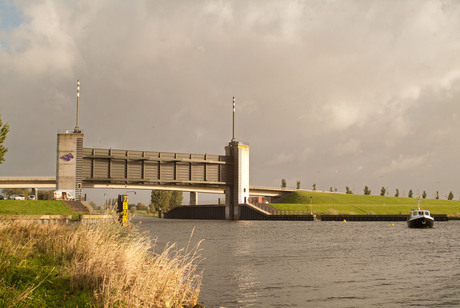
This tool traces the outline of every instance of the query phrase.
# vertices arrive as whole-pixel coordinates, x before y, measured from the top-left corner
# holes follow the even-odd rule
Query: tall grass
[[[189,250],[177,250],[173,244],[157,255],[153,252],[155,248],[150,239],[130,229],[122,228],[115,222],[90,225],[46,225],[0,222],[0,306],[41,306],[56,307],[65,306],[110,307],[194,307],[197,303],[200,290],[202,275],[196,272],[196,268],[201,258],[198,254],[198,246]],[[29,268],[32,273],[23,270]]]

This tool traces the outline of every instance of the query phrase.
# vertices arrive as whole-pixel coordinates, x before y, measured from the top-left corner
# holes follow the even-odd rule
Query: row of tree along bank
[[[380,196],[389,196],[389,192],[386,187],[382,186],[380,192]],[[364,195],[371,195],[371,191],[367,185],[366,185],[363,190]],[[448,195],[444,196],[448,200],[454,200],[454,195],[451,190]],[[281,188],[287,188],[287,181],[283,178],[281,181]],[[423,199],[427,199],[427,194],[425,190],[423,190],[422,194],[415,197],[420,197]],[[345,190],[345,194],[353,194],[353,191],[346,185]],[[409,189],[407,197],[412,198],[414,197],[414,193],[412,189]],[[394,197],[400,197],[400,191],[396,187]],[[440,191],[436,191],[434,195],[434,199],[440,199],[439,192]],[[296,189],[301,189],[301,182],[297,180],[296,185]],[[330,187],[328,192],[337,192],[337,188]],[[312,190],[317,192],[317,184],[312,184]]]

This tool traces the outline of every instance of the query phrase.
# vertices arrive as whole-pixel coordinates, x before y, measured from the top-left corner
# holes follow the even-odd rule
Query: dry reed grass
[[[199,255],[199,244],[191,249],[177,250],[172,244],[160,254],[153,254],[154,247],[149,238],[142,236],[132,229],[122,228],[115,222],[87,225],[80,224],[75,226],[59,225],[47,225],[8,223],[0,222],[0,239],[2,244],[1,254],[23,254],[18,257],[26,257],[25,252],[37,249],[64,264],[62,271],[69,275],[71,288],[76,289],[80,288],[93,290],[94,298],[99,305],[105,307],[193,307],[198,303],[202,274],[196,272],[197,266],[201,259]],[[24,294],[25,298],[30,294]],[[28,293],[34,290],[29,289]]]

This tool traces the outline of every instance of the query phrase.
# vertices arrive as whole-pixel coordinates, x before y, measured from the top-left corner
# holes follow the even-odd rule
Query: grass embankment
[[[71,215],[74,217],[79,215],[68,208],[63,201],[49,200],[0,200],[0,215]]]
[[[270,205],[282,211],[303,212],[310,212],[310,198],[312,196],[313,212],[319,215],[326,214],[355,214],[360,215],[373,214],[378,215],[409,214],[410,209],[417,209],[417,198],[371,196],[348,194],[320,192],[302,191],[296,191],[287,197],[280,203],[273,203]],[[450,216],[456,216],[460,215],[460,202],[451,200],[420,199],[420,206],[424,209],[430,210],[432,214],[446,214]]]
[[[91,225],[76,224],[68,225],[0,222],[0,307],[183,307],[193,307],[197,302],[201,281],[201,274],[195,274],[197,261],[196,248],[190,252],[176,251],[173,245],[160,254],[154,254],[150,239],[126,228],[122,228],[115,222]]]

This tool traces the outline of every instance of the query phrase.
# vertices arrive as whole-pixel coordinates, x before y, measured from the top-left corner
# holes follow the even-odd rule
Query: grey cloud
[[[315,182],[327,189],[334,185],[340,190],[353,185],[358,194],[366,184],[376,191],[383,185],[411,188],[453,190],[458,184],[453,169],[459,149],[454,140],[458,127],[457,123],[460,82],[460,5],[455,1],[315,1],[296,2],[276,1],[81,1],[77,2],[36,1],[14,3],[24,18],[17,27],[0,29],[0,59],[1,115],[12,127],[7,142],[9,149],[6,163],[0,166],[0,175],[54,175],[56,129],[73,128],[75,119],[75,82],[81,80],[81,126],[86,134],[85,142],[87,146],[220,154],[231,137],[231,99],[237,97],[237,137],[251,144],[251,182],[255,185],[279,185],[281,178],[287,178],[293,187],[299,179],[307,189]],[[400,158],[427,157],[418,167],[401,170],[395,167]],[[37,149],[32,156],[25,149]]]

